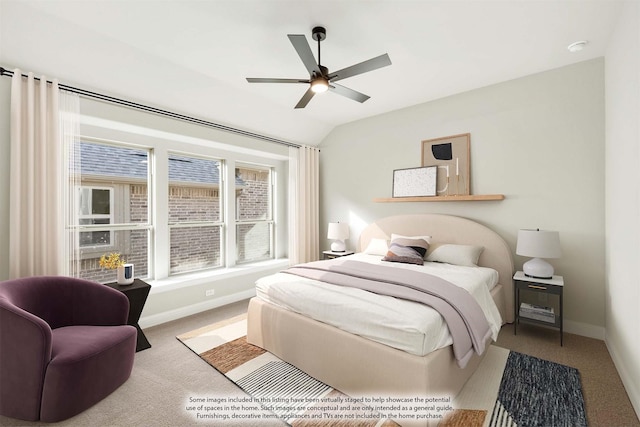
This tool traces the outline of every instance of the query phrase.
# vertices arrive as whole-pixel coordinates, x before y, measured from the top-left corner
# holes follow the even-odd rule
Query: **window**
[[[223,266],[222,242],[223,230],[221,175],[222,164],[220,160],[170,154],[168,164],[168,192],[170,243],[170,274]]]
[[[87,140],[80,143],[70,162],[70,184],[74,190],[75,197],[71,204],[69,223],[71,253],[69,258],[71,271],[80,277],[101,282],[115,281],[115,272],[102,269],[99,265],[101,255],[113,252],[119,252],[123,259],[136,265],[136,275],[142,277],[148,276],[149,258],[150,223],[149,216],[148,166],[150,155],[148,150],[105,144]]]
[[[88,116],[81,126],[81,143],[75,145],[69,159],[69,208],[68,230],[70,274],[101,282],[113,282],[117,273],[98,266],[101,255],[117,252],[128,262],[135,264],[135,276],[141,279],[156,281],[159,286],[175,286],[200,283],[242,264],[238,271],[249,272],[252,264],[286,255],[286,232],[278,231],[277,223],[286,220],[286,200],[276,200],[277,185],[286,186],[287,154],[283,149],[272,150],[271,144],[263,151],[258,144],[249,147],[238,147],[198,137],[158,131],[150,128],[124,126],[112,120],[92,120]]]
[[[274,258],[273,184],[273,172],[271,168],[241,163],[236,163],[235,175],[236,179],[235,185],[236,191],[236,241],[237,263],[245,263]]]
[[[77,187],[77,195],[78,199],[76,203],[79,208],[79,225],[88,225],[109,224],[113,223],[112,207],[113,203],[113,188],[101,188],[85,186]],[[106,230],[97,230],[95,231],[87,231],[79,233],[79,243],[80,247],[110,246],[113,239],[112,231]]]

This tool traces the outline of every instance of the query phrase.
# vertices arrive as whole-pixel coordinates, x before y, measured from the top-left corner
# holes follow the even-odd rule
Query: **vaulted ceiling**
[[[317,145],[335,126],[515,78],[602,56],[621,7],[619,1],[562,1],[544,0],[462,1],[344,0],[308,1],[244,0],[126,1],[0,0],[0,64],[57,78],[62,82],[297,143]],[[339,83],[372,97],[362,104],[330,92],[315,96],[305,109],[293,109],[308,87],[303,84],[250,84],[245,77],[309,78],[307,71],[286,35],[305,34],[315,55],[318,46],[311,36],[313,26],[325,26],[328,36],[322,43],[322,64],[334,71],[388,52],[393,65],[343,80]],[[585,50],[571,54],[566,47],[577,40],[588,40]]]

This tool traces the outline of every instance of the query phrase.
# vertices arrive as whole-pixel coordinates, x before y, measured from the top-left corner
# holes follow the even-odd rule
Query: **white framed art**
[[[393,183],[392,196],[397,197],[436,196],[436,189],[437,167],[432,166],[422,167],[393,170]]]

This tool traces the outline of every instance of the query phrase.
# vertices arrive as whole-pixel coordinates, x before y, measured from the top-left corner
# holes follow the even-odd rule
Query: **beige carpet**
[[[345,395],[320,382],[262,349],[246,342],[246,316],[242,315],[227,321],[211,325],[177,336],[180,341],[197,355],[249,393],[253,397],[239,403],[216,393],[201,398],[203,402],[215,402],[216,406],[204,404],[190,407],[195,419],[220,420],[249,417],[259,419],[265,415],[254,415],[252,411],[260,406],[272,412],[268,419],[277,416],[294,427],[313,426],[397,426],[390,418],[402,425],[408,422],[412,425],[444,418],[440,426],[455,427],[479,427],[511,425],[512,416],[523,421],[520,425],[545,425],[549,423],[586,426],[586,420],[579,373],[573,368],[514,352],[492,345],[477,370],[453,402],[437,403],[417,403],[418,397],[401,397],[402,404],[379,407],[372,398]]]

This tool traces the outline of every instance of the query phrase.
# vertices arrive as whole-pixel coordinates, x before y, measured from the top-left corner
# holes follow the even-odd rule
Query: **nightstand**
[[[327,260],[337,258],[354,254],[354,251],[335,252],[333,251],[327,250],[329,251],[323,251],[323,259]]]
[[[536,324],[559,329],[561,347],[563,344],[563,292],[564,282],[563,277],[554,275],[551,279],[541,279],[529,277],[524,275],[523,271],[517,271],[513,277],[515,284],[515,311],[514,334],[517,334],[517,326],[521,322]],[[537,294],[556,295],[559,301],[558,312],[556,313],[544,307],[524,303],[525,305],[521,307],[521,291],[529,291]],[[547,302],[543,305],[548,306]]]
[[[115,282],[111,283],[106,283],[106,285],[118,290],[127,296],[130,305],[128,319],[127,323],[137,328],[137,339],[136,352],[150,348],[151,345],[139,325],[138,322],[151,288],[151,286],[145,282],[139,279],[135,279],[132,285],[120,285]]]

